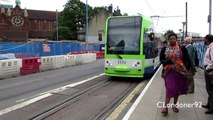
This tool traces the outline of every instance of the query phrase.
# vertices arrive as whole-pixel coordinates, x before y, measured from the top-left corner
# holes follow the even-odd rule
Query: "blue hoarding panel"
[[[4,42],[0,42],[0,54],[14,53],[19,57],[27,57],[42,56],[46,56],[61,55],[66,54],[70,52],[74,52],[83,51],[85,50],[85,43],[75,42],[49,42],[35,41],[37,42],[19,43],[14,43]],[[100,49],[100,45],[93,44],[89,44],[88,47],[88,51],[99,51]]]

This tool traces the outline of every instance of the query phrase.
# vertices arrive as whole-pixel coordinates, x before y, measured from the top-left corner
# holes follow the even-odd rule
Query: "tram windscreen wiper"
[[[120,56],[122,55],[117,54],[115,55],[120,59],[124,59]]]

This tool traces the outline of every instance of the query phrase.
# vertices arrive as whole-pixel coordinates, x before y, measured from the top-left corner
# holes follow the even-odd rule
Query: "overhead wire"
[[[167,11],[171,6],[171,5],[174,1],[171,0],[167,7],[166,8],[163,12],[163,14],[167,13],[164,11]]]
[[[158,25],[158,24],[160,20],[160,18],[173,18],[182,17],[186,17],[184,15],[174,16],[165,16],[165,12],[166,13],[171,6],[171,3],[172,5],[174,1],[170,1],[166,8],[165,9],[164,11],[163,9],[163,14],[164,16],[151,16],[151,18],[156,17],[157,17],[157,21],[155,26],[157,29]],[[148,2],[147,0],[145,0],[145,1],[149,8],[152,12],[153,14],[154,12],[152,8]]]
[[[150,5],[147,0],[145,0],[146,3],[150,10],[151,10],[152,14],[154,14],[155,13]],[[158,27],[154,25],[153,27],[155,32],[155,28]],[[157,23],[158,25],[158,20]]]
[[[172,18],[185,17],[185,15],[173,16],[165,16],[165,15],[172,5],[173,5],[174,1],[170,1],[166,8],[163,10],[163,16],[159,16],[159,18]],[[162,26],[161,29],[163,29]]]
[[[149,8],[152,12],[154,15],[154,12],[152,8],[149,4],[147,0],[145,0],[145,1]]]

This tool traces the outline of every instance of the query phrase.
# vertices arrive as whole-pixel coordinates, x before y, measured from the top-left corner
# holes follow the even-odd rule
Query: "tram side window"
[[[150,40],[149,35],[148,33],[144,33],[144,43],[143,47],[144,45],[143,49],[144,47],[143,52],[144,54],[146,59],[153,58],[157,56],[158,54],[158,52],[156,52],[157,44],[156,45],[155,40]]]

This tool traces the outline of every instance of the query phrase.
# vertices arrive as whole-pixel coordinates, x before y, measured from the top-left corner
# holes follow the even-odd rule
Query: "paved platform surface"
[[[172,112],[172,108],[169,108],[168,113],[165,117],[161,112],[162,110],[162,104],[164,103],[165,97],[165,87],[163,78],[161,76],[162,67],[159,68],[159,69],[150,81],[143,92],[140,95],[136,101],[123,119],[124,120],[213,120],[213,114],[209,115],[205,114],[206,109],[201,107],[201,104],[206,104],[208,95],[207,94],[205,86],[204,74],[202,69],[199,68],[197,71],[198,71],[195,76],[195,92],[192,94],[183,95],[179,96],[179,113]],[[173,99],[171,99],[170,104],[174,103],[173,102]]]

